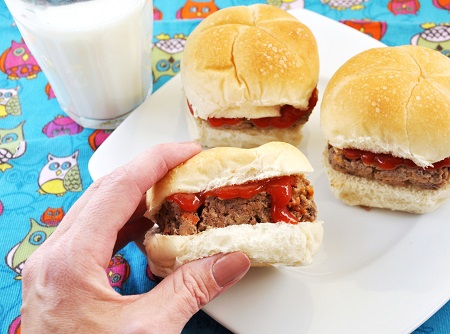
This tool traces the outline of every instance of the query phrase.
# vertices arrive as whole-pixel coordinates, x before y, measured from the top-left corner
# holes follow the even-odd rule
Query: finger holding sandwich
[[[255,148],[247,149],[228,147],[220,147],[206,150],[173,169],[147,192],[147,202],[148,210],[145,215],[159,227],[148,231],[144,242],[151,270],[156,276],[165,277],[186,262],[220,253],[227,253],[239,250],[246,254],[253,266],[281,264],[286,265],[303,265],[311,263],[322,242],[323,234],[322,222],[318,220],[313,188],[305,176],[313,171],[307,159],[295,146],[282,142],[271,142]]]

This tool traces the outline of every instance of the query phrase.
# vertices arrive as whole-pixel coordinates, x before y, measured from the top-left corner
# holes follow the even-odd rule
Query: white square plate
[[[205,307],[205,311],[232,331],[240,333],[410,333],[447,302],[450,295],[450,267],[447,262],[450,257],[450,203],[446,203],[434,212],[421,216],[374,209],[369,211],[344,205],[332,196],[322,164],[322,153],[326,145],[319,122],[318,106],[303,129],[304,140],[300,147],[316,170],[309,177],[315,189],[315,196],[320,219],[324,221],[325,236],[323,244],[312,265],[293,268],[266,268],[252,269],[241,282]],[[96,179],[125,163],[149,147],[161,142],[188,141],[189,137],[182,109],[185,102],[180,77],[176,76],[152,95],[121,124],[94,154],[89,164],[90,174]],[[307,10],[296,10],[291,13],[311,28],[318,42],[321,62],[319,89],[321,94],[334,72],[349,58],[366,49],[385,45],[349,27]]]

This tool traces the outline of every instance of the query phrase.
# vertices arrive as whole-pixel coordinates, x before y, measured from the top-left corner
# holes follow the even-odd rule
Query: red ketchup
[[[207,196],[215,196],[222,200],[237,198],[241,198],[248,199],[261,192],[267,192],[271,198],[271,213],[272,221],[277,222],[282,222],[294,224],[299,224],[294,215],[288,210],[287,205],[292,197],[292,186],[295,185],[295,178],[290,176],[283,177],[250,182],[240,185],[227,186],[205,192],[195,193],[197,194],[181,193],[174,194],[166,198],[170,201],[176,202],[184,211],[191,212],[195,212],[204,202]]]
[[[346,148],[348,149],[343,149],[345,157],[351,160],[361,159],[365,165],[372,166],[382,170],[393,170],[400,166],[413,167],[418,167],[414,162],[408,159],[401,158],[393,156],[388,154],[376,153],[355,149],[350,149]],[[427,167],[423,169],[431,169],[429,170],[438,169],[444,167],[450,167],[450,157],[449,157],[433,164],[433,167]]]
[[[308,108],[305,110],[301,110],[297,109],[292,106],[288,105],[283,105],[280,109],[280,116],[274,117],[267,117],[255,119],[251,119],[252,123],[259,128],[266,128],[270,127],[277,128],[287,128],[293,125],[302,117],[313,109],[317,103],[318,99],[318,92],[315,88],[309,100]],[[219,127],[227,125],[232,127],[241,123],[246,119],[243,118],[208,118],[208,123],[213,127]],[[193,113],[192,107],[188,101],[188,105],[192,115]]]

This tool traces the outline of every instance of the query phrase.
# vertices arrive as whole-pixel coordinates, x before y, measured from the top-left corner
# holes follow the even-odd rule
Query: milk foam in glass
[[[151,48],[153,13],[152,0],[5,0],[28,47],[45,74],[53,90],[62,109],[74,120],[85,127],[109,129],[114,128],[134,109],[141,104],[152,88],[151,64]]]

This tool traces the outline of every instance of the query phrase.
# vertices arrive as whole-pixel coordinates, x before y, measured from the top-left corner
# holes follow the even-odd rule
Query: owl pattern
[[[113,131],[114,130],[108,129],[97,129],[89,136],[88,140],[89,144],[92,149],[92,150],[96,151],[101,144],[106,140]]]
[[[82,182],[78,164],[78,157],[79,151],[76,151],[71,155],[63,157],[57,157],[49,153],[47,157],[47,162],[40,172],[38,182],[40,188],[39,188],[38,192],[43,195],[49,194],[53,194],[57,196],[62,196],[67,192],[82,192]]]
[[[365,19],[367,20],[341,20],[340,22],[370,36],[371,37],[380,40],[385,35],[387,28],[387,23],[382,21],[374,21]]]
[[[168,76],[172,77],[177,74],[180,70],[180,63],[186,40],[184,36],[171,38],[167,35],[162,35],[160,40],[153,46],[152,53],[152,59],[157,60],[152,64],[153,80],[154,84],[163,76]]]
[[[130,273],[130,267],[128,263],[122,254],[117,254],[113,257],[112,257],[107,268],[106,267],[106,272],[109,282],[112,287],[116,287],[122,289],[124,283],[128,280]]]
[[[83,127],[78,124],[69,117],[68,116],[58,115],[52,121],[45,125],[42,131],[47,137],[51,138],[64,135],[74,135],[79,133],[83,131]]]
[[[424,31],[415,35],[411,39],[411,44],[430,48],[442,53],[443,54],[448,57],[450,57],[450,24],[445,24],[437,25],[433,23],[428,23],[421,26],[424,30]]]
[[[57,226],[62,220],[65,214],[65,213],[62,207],[56,208],[54,208],[48,207],[41,216],[40,220],[44,225],[49,226]]]
[[[18,42],[12,41],[11,47],[4,51],[0,58],[0,70],[6,74],[8,79],[13,80],[17,80],[21,78],[32,79],[36,78],[38,73],[41,71],[40,67],[35,59],[24,42]]]
[[[9,115],[16,116],[20,116],[22,111],[19,98],[19,94],[20,86],[15,87],[17,88],[0,88],[0,118],[4,118]]]
[[[205,1],[201,1],[187,0],[183,7],[179,9],[176,15],[177,19],[203,19],[220,9],[216,5],[214,0]]]
[[[0,171],[4,172],[8,169],[13,168],[9,161],[20,157],[25,153],[26,149],[26,142],[24,136],[23,128],[24,122],[21,122],[17,127],[10,129],[0,129]]]
[[[23,267],[26,261],[33,252],[53,233],[57,226],[47,226],[38,222],[32,218],[30,220],[30,228],[26,236],[8,252],[5,259],[6,265],[18,275],[14,279],[20,280],[22,277],[22,273]]]
[[[418,0],[390,0],[388,4],[388,8],[394,15],[405,14],[417,14],[420,8],[420,4]]]
[[[344,10],[348,9],[355,10],[360,10],[364,8],[365,7],[362,3],[369,1],[367,0],[321,0],[322,3],[328,5],[330,8],[338,10]]]

